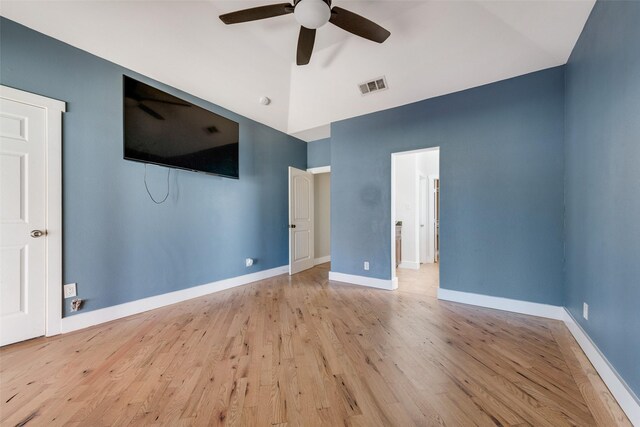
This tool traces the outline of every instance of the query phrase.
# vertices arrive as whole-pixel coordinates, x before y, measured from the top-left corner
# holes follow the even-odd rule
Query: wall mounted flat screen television
[[[124,155],[125,159],[218,175],[237,179],[239,175],[239,127],[238,123],[124,75]]]

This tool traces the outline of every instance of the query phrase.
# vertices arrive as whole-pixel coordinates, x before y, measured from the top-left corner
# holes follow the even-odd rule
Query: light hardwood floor
[[[409,426],[413,425],[490,426],[630,425],[569,333],[560,322],[435,300],[432,286],[421,287],[421,283],[438,282],[428,270],[400,273],[400,289],[394,292],[327,282],[328,263],[292,277],[280,276],[54,338],[40,338],[0,349],[0,425],[153,425],[342,426]]]

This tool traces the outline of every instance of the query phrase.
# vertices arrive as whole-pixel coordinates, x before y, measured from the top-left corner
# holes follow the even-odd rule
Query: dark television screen
[[[127,159],[219,175],[234,178],[239,177],[239,125],[235,122],[124,75],[124,158]]]

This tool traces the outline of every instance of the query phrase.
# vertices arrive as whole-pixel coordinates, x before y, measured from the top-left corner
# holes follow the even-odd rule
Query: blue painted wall
[[[441,287],[449,289],[559,305],[563,299],[563,177],[564,69],[558,67],[481,87],[331,124],[332,270],[343,273],[386,279],[391,277],[390,254],[391,243],[390,182],[391,153],[440,146],[441,210]],[[364,271],[363,263],[370,260],[370,271]]]
[[[166,86],[0,17],[0,83],[68,102],[63,138],[64,282],[76,282],[87,311],[216,280],[283,265],[287,262],[287,167],[332,166],[332,269],[339,272],[390,279],[390,153],[441,146],[442,216],[441,284],[443,288],[559,305],[565,304],[635,393],[640,395],[640,343],[637,332],[640,328],[640,262],[640,142],[640,56],[636,47],[640,36],[640,2],[598,2],[595,7],[567,65],[461,92],[332,124],[332,138],[307,144],[212,104]],[[181,171],[171,172],[171,196],[163,206],[152,204],[143,187],[143,165],[122,160],[121,79],[123,72],[241,123],[240,181]],[[150,188],[156,195],[163,194],[167,168],[150,167]],[[590,321],[581,318],[583,300],[590,304]],[[259,259],[250,270],[242,265],[245,256]],[[371,271],[361,269],[364,260],[371,261]]]
[[[66,101],[68,110],[63,121],[63,171],[64,283],[77,282],[79,295],[86,300],[84,312],[209,282],[288,264],[287,166],[306,169],[306,143],[205,101],[151,80],[114,64],[2,18],[0,25],[0,84]],[[225,179],[192,172],[172,170],[171,175],[171,195],[164,205],[155,205],[147,196],[143,181],[144,165],[122,159],[122,77],[124,73],[240,123],[240,180]],[[149,167],[149,188],[158,197],[165,193],[167,168]],[[244,268],[245,257],[257,258],[257,263],[251,268]],[[65,305],[65,315],[71,314]]]
[[[573,315],[633,390],[640,396],[640,115],[640,1],[598,1],[595,6],[566,67],[565,197],[566,201],[566,304]],[[582,318],[582,302],[587,302],[590,308],[588,322]]]
[[[330,137],[325,139],[319,140],[308,143],[307,154],[307,162],[308,168],[326,166],[330,166],[331,158],[331,141]]]

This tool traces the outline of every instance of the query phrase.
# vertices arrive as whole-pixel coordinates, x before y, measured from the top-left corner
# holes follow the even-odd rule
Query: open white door
[[[308,172],[291,167],[289,167],[289,273],[293,274],[314,267],[314,179],[313,174]]]

